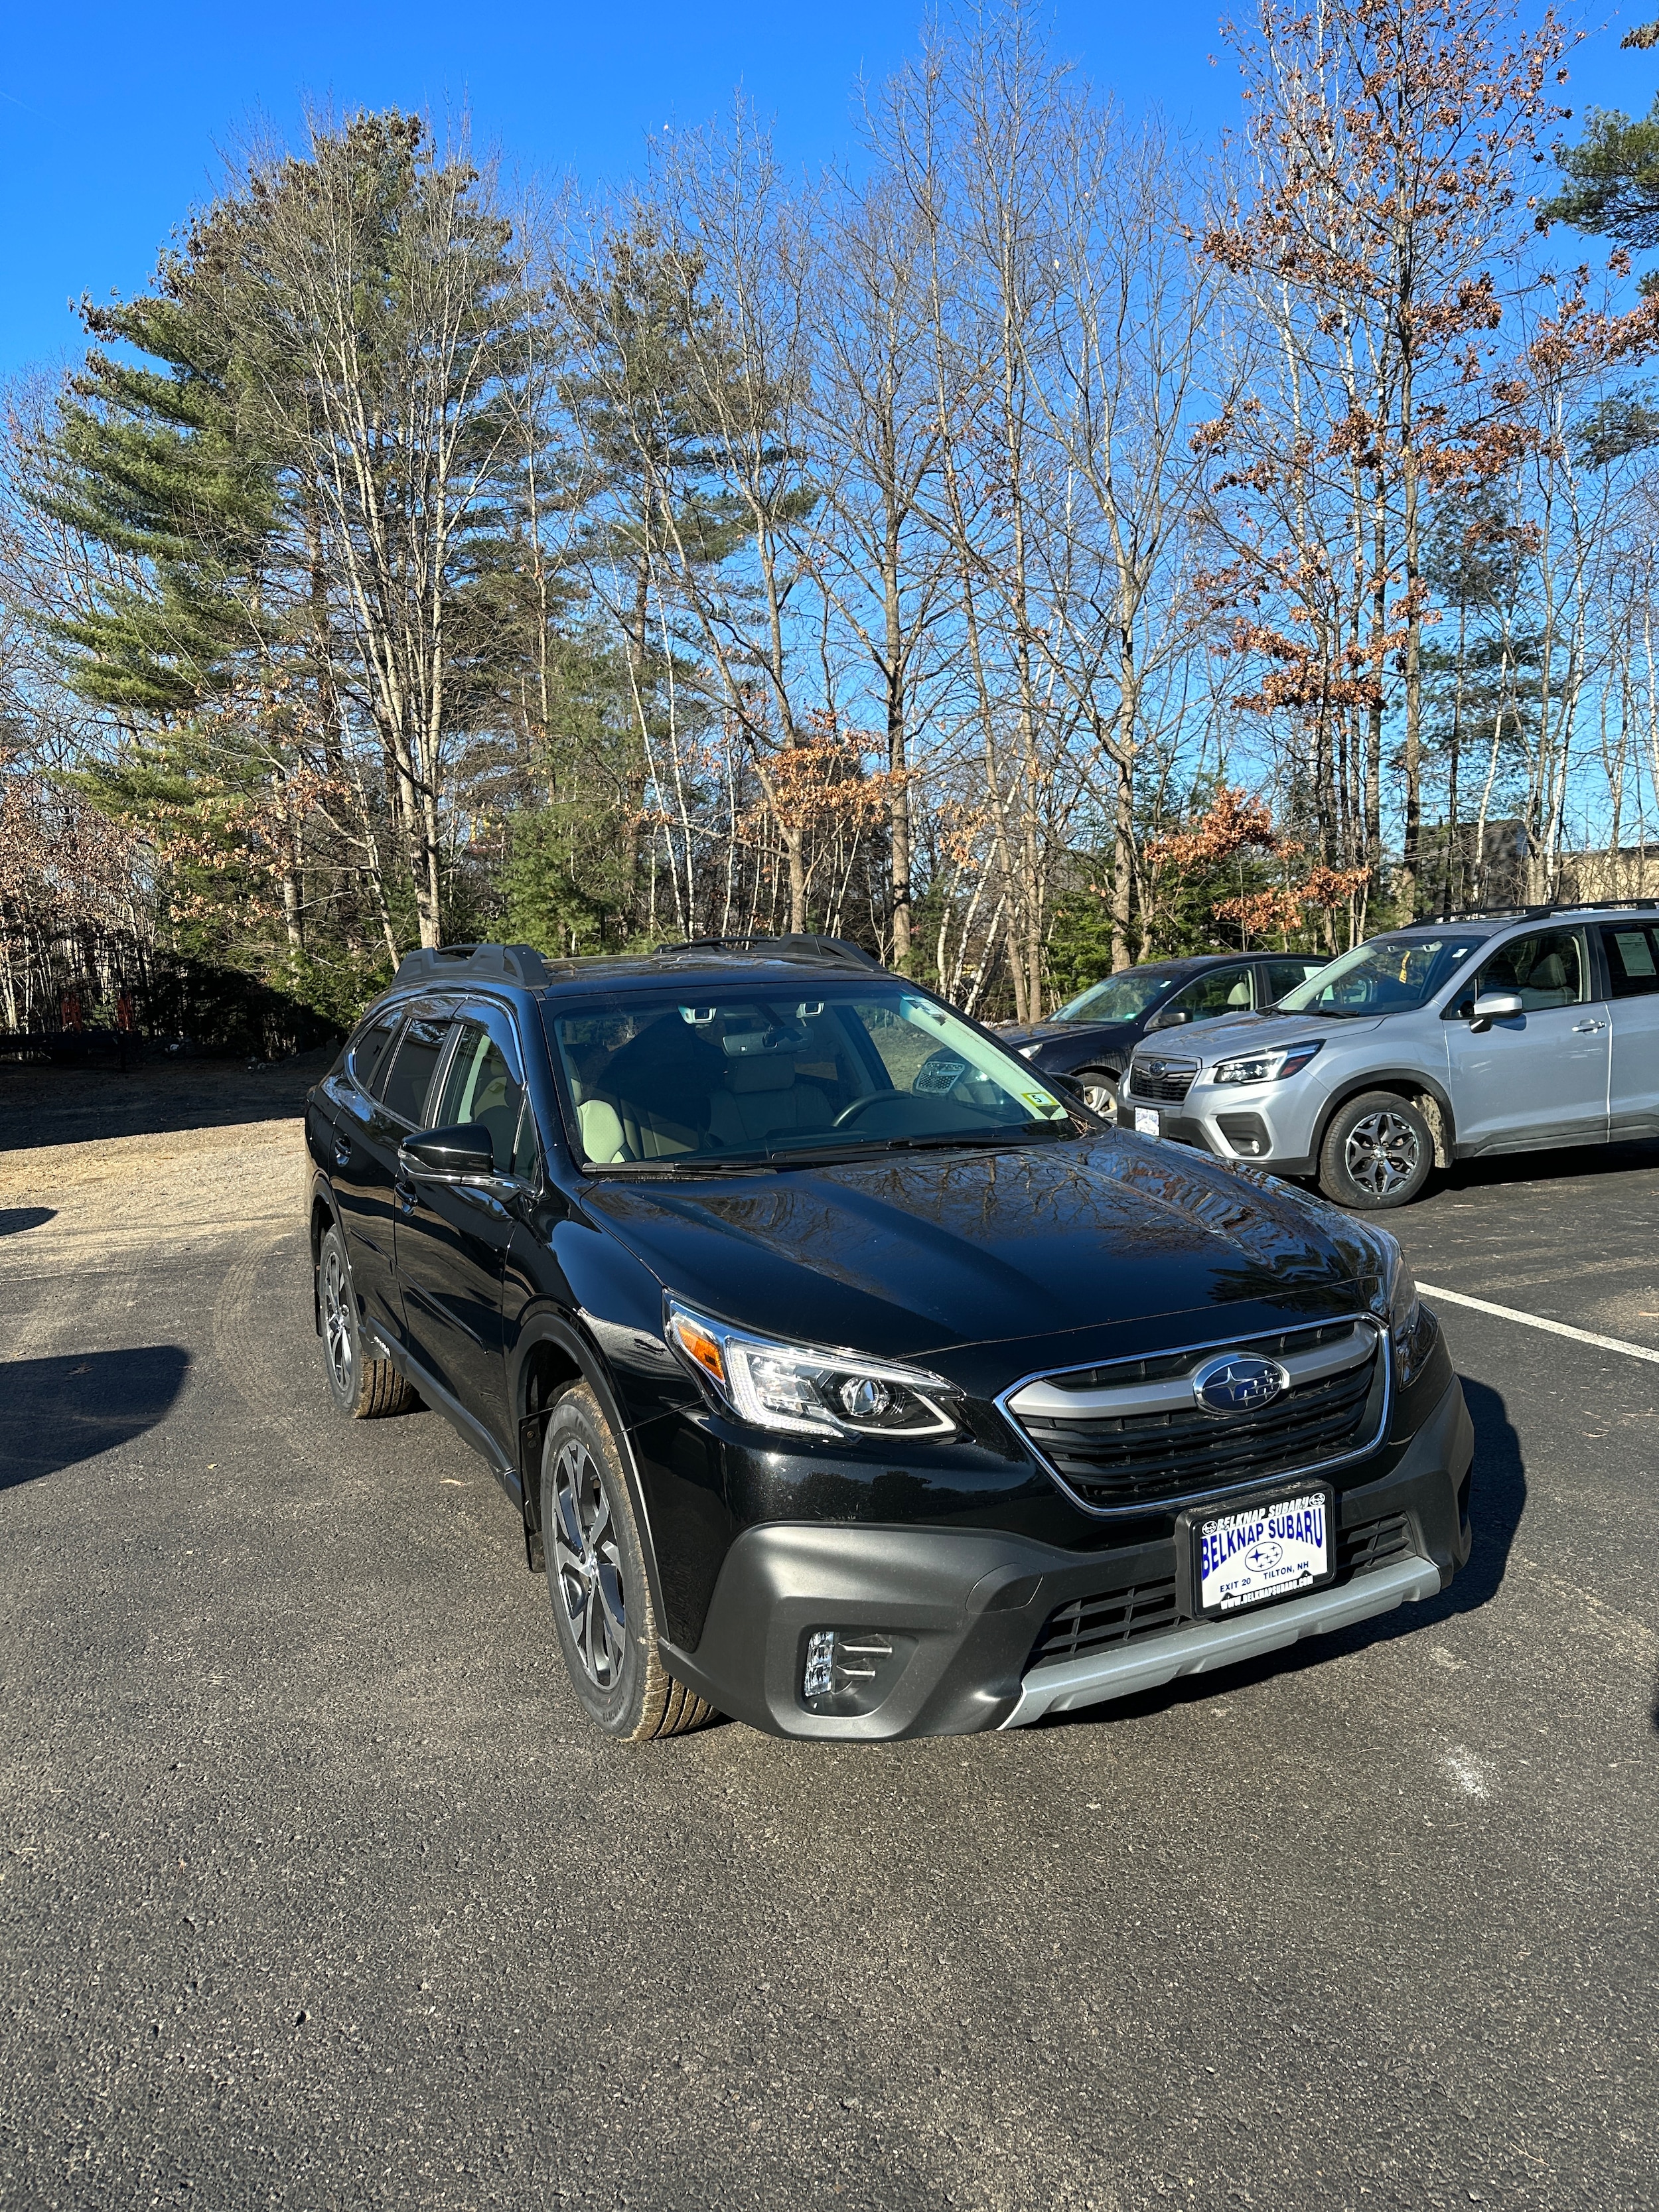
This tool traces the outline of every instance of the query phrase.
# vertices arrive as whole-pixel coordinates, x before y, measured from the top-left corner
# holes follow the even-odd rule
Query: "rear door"
[[[1494,1152],[1602,1141],[1607,1135],[1609,1054],[1608,1009],[1594,982],[1584,930],[1553,927],[1510,939],[1487,957],[1444,1012],[1449,1080],[1458,1143]],[[1480,993],[1502,991],[1519,994],[1523,1011],[1480,1030],[1473,1025],[1473,1004]]]
[[[399,1182],[395,1255],[410,1347],[442,1387],[510,1450],[513,1440],[505,1431],[501,1292],[506,1253],[517,1219],[507,1195],[407,1176]],[[489,1130],[497,1176],[520,1180],[525,1096],[522,1052],[511,1018],[503,1009],[471,1005],[462,1010],[440,1091],[428,1100],[428,1126],[479,1125]]]
[[[1609,1133],[1614,1139],[1659,1135],[1659,926],[1631,920],[1601,925],[1599,931],[1607,975],[1611,1042]]]

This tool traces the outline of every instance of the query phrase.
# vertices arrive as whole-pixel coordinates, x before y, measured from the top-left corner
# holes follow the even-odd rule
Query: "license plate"
[[[1193,1518],[1193,1583],[1198,1613],[1212,1618],[1328,1583],[1334,1574],[1332,1492],[1320,1486],[1267,1502],[1220,1514]]]
[[[1158,1138],[1160,1133],[1159,1115],[1156,1110],[1136,1107],[1134,1113],[1134,1126],[1136,1133]]]

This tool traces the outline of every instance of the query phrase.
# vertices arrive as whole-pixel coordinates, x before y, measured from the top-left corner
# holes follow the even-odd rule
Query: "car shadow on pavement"
[[[1610,1176],[1659,1168],[1659,1144],[1651,1139],[1637,1139],[1603,1145],[1505,1154],[1461,1160],[1434,1176],[1429,1198],[1437,1195],[1521,1183],[1535,1184],[1591,1176]]]
[[[1528,1496],[1524,1459],[1501,1393],[1466,1376],[1462,1383],[1475,1431],[1470,1510],[1474,1529],[1469,1562],[1438,1596],[1397,1607],[1387,1613],[1212,1673],[1182,1676],[1159,1689],[1051,1717],[1040,1726],[1064,1725],[1151,1714],[1326,1662],[1337,1655],[1395,1641],[1486,1605],[1503,1584]],[[1654,1719],[1659,1729],[1659,1702],[1656,1698]]]
[[[159,1345],[0,1364],[0,1492],[58,1472],[143,1434],[163,1419],[179,1395],[190,1363],[190,1352],[177,1346]]]
[[[0,1237],[23,1232],[41,1226],[56,1218],[57,1208],[45,1206],[27,1206],[11,1208],[0,1208]]]

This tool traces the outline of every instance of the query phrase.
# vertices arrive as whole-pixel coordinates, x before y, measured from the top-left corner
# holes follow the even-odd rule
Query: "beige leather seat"
[[[783,1053],[750,1055],[733,1061],[726,1073],[723,1085],[711,1096],[711,1133],[727,1147],[750,1145],[778,1132],[829,1127],[832,1120],[827,1099],[816,1085],[798,1081],[793,1058]]]

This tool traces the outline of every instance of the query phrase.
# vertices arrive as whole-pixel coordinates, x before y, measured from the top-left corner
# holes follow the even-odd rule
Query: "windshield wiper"
[[[745,1156],[732,1159],[705,1158],[681,1159],[667,1158],[586,1164],[586,1172],[592,1176],[662,1179],[770,1171],[777,1164],[774,1157]]]
[[[1041,1133],[1076,1134],[1076,1129],[1067,1118],[1066,1121],[1032,1121],[999,1129],[970,1130],[880,1139],[882,1149],[939,1149],[975,1147],[1004,1147]]]

